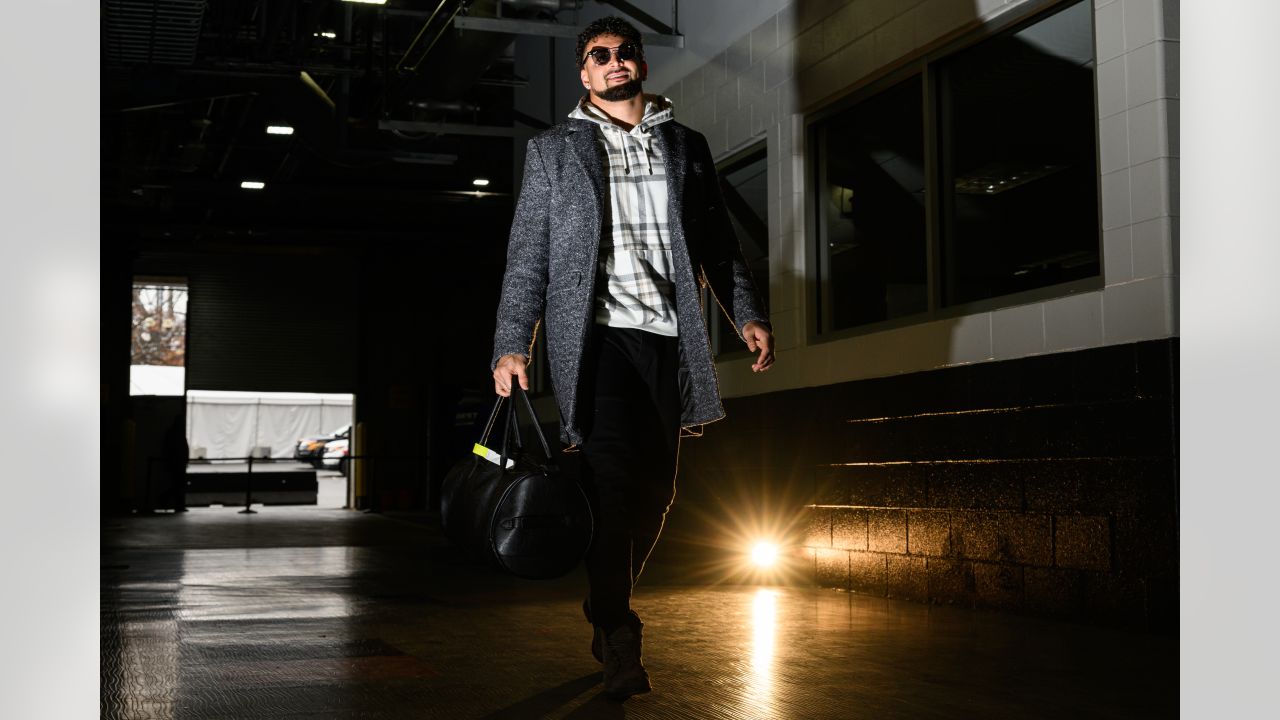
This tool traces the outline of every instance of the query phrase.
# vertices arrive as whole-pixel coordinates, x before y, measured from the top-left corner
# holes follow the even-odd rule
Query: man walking
[[[497,394],[509,397],[513,378],[528,389],[526,369],[541,318],[545,329],[550,376],[562,421],[561,440],[582,450],[583,482],[595,515],[595,534],[585,562],[591,588],[583,610],[594,627],[592,652],[604,665],[604,691],[617,700],[651,690],[641,658],[642,621],[630,606],[631,591],[659,535],[674,493],[680,429],[712,422],[724,417],[701,304],[700,285],[706,284],[755,356],[752,370],[763,372],[774,363],[772,331],[725,210],[711,154],[704,136],[676,122],[668,99],[641,92],[647,70],[639,31],[621,18],[605,17],[590,24],[578,37],[576,52],[585,94],[566,120],[528,141],[523,183],[509,240],[507,264],[498,310],[492,367]]]

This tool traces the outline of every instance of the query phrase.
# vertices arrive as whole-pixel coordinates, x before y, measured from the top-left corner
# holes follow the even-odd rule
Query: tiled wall
[[[1105,286],[1102,290],[832,341],[810,341],[805,300],[812,289],[805,266],[806,230],[804,222],[805,112],[815,110],[888,68],[1001,15],[1026,11],[1023,0],[797,0],[665,91],[677,104],[677,119],[704,133],[719,157],[766,140],[769,160],[770,307],[780,350],[778,366],[763,376],[751,373],[746,362],[721,363],[721,391],[731,397],[944,367],[1175,336],[1177,332],[1178,218],[1178,0],[1098,0],[1094,1]]]

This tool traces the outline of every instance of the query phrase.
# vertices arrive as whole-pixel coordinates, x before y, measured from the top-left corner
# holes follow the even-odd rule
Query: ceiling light
[[[242,189],[257,190],[265,189],[265,183],[260,181],[251,181],[247,180],[241,182],[240,186]]]
[[[336,33],[332,31],[321,31],[313,33],[313,37],[322,37],[330,39],[336,39]]]
[[[394,153],[390,158],[393,162],[415,164],[438,165],[451,165],[457,162],[457,154],[441,153],[403,152]]]
[[[473,186],[483,187],[487,186],[491,183],[488,179],[482,178],[477,178],[472,181]]]
[[[269,125],[266,129],[267,134],[284,135],[292,135],[294,131],[293,127],[289,126]]]
[[[386,3],[386,0],[342,0],[346,2],[365,4],[382,5]]]

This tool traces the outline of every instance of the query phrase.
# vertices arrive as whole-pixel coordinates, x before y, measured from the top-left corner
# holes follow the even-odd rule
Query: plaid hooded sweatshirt
[[[583,97],[568,117],[592,121],[597,125],[596,136],[609,181],[609,209],[599,251],[595,323],[614,327],[635,328],[667,336],[678,336],[673,277],[674,270],[669,235],[666,166],[660,150],[653,142],[651,128],[673,118],[671,102],[662,96],[646,94],[643,119],[629,131],[613,123],[606,114]]]

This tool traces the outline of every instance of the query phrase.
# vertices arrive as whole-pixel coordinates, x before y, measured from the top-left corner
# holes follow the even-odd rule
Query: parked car
[[[323,468],[336,469],[343,475],[348,475],[350,439],[346,438],[340,438],[331,441],[325,445],[322,461]]]
[[[351,425],[345,425],[326,435],[300,438],[295,448],[294,458],[301,462],[306,462],[317,468],[322,467],[322,462],[327,443],[338,439],[350,437]]]

